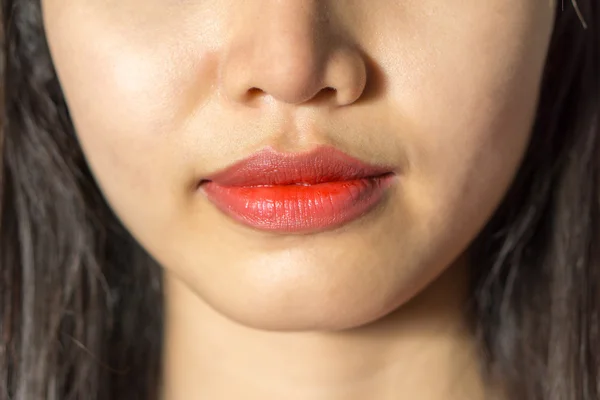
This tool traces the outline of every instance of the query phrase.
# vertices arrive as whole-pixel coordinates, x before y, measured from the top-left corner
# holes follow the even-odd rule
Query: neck
[[[450,269],[418,296],[386,317],[366,326],[346,331],[328,332],[279,332],[255,330],[236,323],[215,312],[181,282],[171,276],[165,277],[166,313],[163,394],[163,400],[177,400],[194,398],[211,399],[262,399],[382,400],[404,398],[435,400],[473,399],[480,400],[485,398],[474,341],[465,321],[466,269],[460,265]]]

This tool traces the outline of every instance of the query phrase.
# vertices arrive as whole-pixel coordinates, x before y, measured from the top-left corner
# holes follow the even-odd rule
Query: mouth
[[[366,163],[329,146],[323,146],[306,153],[280,153],[267,148],[220,171],[200,181],[199,188],[221,212],[238,222],[254,229],[279,233],[311,233],[337,228],[359,218],[373,210],[384,198],[396,174],[391,167]]]

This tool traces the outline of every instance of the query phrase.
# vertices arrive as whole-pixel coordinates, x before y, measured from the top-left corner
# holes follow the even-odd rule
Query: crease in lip
[[[294,185],[301,186],[308,186],[326,183],[379,178],[395,174],[393,167],[370,164],[348,155],[331,146],[320,146],[310,151],[301,153],[280,153],[269,147],[263,149],[252,155],[201,180],[199,186],[208,182],[213,182],[221,186],[238,187],[264,187]]]

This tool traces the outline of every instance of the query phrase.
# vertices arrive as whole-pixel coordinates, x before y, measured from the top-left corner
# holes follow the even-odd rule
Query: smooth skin
[[[83,151],[109,204],[137,240],[165,268],[166,318],[165,357],[162,391],[164,400],[201,399],[381,400],[386,399],[487,399],[478,369],[478,358],[464,320],[467,266],[461,257],[497,207],[517,172],[529,139],[554,17],[554,5],[542,0],[43,0],[44,21],[51,52]],[[392,165],[400,171],[384,202],[375,211],[341,228],[308,235],[284,235],[255,231],[226,217],[195,188],[201,179],[267,146],[290,152],[305,151],[325,143],[366,161]]]

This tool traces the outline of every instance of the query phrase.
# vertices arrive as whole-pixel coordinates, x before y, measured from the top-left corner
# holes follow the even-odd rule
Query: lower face
[[[383,0],[198,1],[134,0],[42,0],[45,27],[52,56],[82,149],[99,185],[112,209],[142,246],[174,277],[220,313],[250,327],[281,330],[344,329],[363,325],[388,314],[419,293],[464,253],[498,206],[511,183],[528,144],[555,12],[547,0],[418,0],[397,1]],[[272,172],[287,174],[285,162],[277,159],[245,175],[260,188],[238,182],[238,188],[212,180],[215,174],[256,153],[273,152],[289,156],[314,150],[339,150],[351,158],[383,167],[386,178],[359,177],[350,190],[339,176],[318,189],[314,181],[272,182]],[[271,214],[260,211],[270,203],[283,208]],[[329,199],[328,209],[314,205]],[[326,157],[323,162],[342,169]]]

